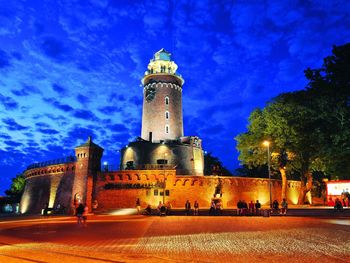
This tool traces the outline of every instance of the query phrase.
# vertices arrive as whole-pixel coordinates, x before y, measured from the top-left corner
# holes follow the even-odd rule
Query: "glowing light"
[[[266,148],[267,147],[270,145],[270,142],[266,140],[263,142],[263,144]]]
[[[328,182],[327,185],[327,191],[328,195],[333,195],[340,196],[342,193],[350,190],[350,182]]]
[[[125,208],[123,209],[118,209],[110,212],[109,214],[112,215],[130,215],[137,214],[137,209],[135,208]]]
[[[108,162],[105,161],[103,164],[106,166],[107,164],[108,166]]]

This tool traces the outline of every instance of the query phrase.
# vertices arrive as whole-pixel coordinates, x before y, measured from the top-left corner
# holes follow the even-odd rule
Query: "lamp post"
[[[272,198],[271,181],[271,175],[270,158],[270,146],[269,148],[270,142],[268,141],[264,141],[263,144],[266,148],[267,146],[267,154],[268,168],[269,184],[269,198],[270,208],[272,208]]]
[[[104,171],[107,172],[108,170],[108,162],[105,161],[103,164],[104,166]]]

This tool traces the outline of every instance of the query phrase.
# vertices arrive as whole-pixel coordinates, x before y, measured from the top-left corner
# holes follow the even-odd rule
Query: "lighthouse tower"
[[[148,68],[142,80],[143,90],[143,103],[142,126],[141,138],[151,142],[159,142],[178,139],[184,135],[183,128],[182,101],[182,87],[184,80],[176,72],[178,67],[171,58],[171,54],[165,50],[162,49],[155,53],[153,58],[148,65]]]
[[[141,81],[143,88],[143,100],[142,127],[141,136],[121,149],[121,156],[120,169],[123,170],[135,169],[140,170],[154,170],[175,169],[177,175],[195,175],[202,176],[204,167],[204,156],[202,148],[202,142],[200,138],[196,136],[184,136],[183,125],[182,100],[182,88],[184,81],[181,76],[177,73],[177,66],[171,57],[170,53],[163,49],[154,54]]]

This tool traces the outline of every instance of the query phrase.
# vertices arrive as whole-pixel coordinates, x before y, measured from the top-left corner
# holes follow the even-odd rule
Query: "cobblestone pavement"
[[[72,217],[0,221],[0,262],[100,262],[282,262],[350,262],[350,219],[332,219],[280,217],[186,217],[182,216],[162,217],[124,216],[91,216],[89,220],[87,227],[78,227]]]

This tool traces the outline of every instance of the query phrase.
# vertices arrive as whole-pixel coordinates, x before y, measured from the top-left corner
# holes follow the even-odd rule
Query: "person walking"
[[[187,216],[190,215],[191,205],[188,199],[185,204],[185,212]]]
[[[137,198],[136,203],[137,215],[139,215],[141,210],[141,205],[140,200],[141,199]]]
[[[198,216],[199,206],[198,202],[196,200],[194,203],[194,215],[197,216]]]
[[[82,218],[84,211],[84,206],[81,202],[76,209],[77,224],[78,226],[82,225]]]
[[[87,224],[87,217],[89,209],[86,203],[84,206],[84,208],[82,216],[83,222],[83,226],[85,226],[86,228]]]
[[[282,215],[286,215],[288,207],[288,204],[286,199],[284,197],[283,200],[281,204],[282,209],[281,212]]]

